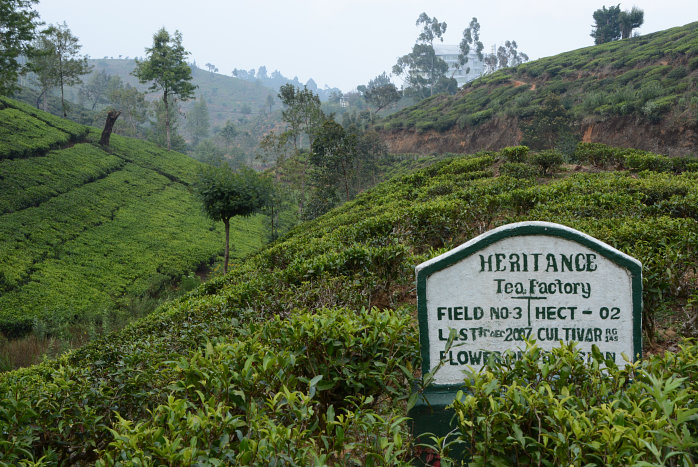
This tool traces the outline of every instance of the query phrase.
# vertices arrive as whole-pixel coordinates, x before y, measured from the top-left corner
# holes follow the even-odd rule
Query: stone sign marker
[[[592,345],[596,345],[604,356],[623,366],[625,362],[623,355],[633,360],[641,354],[642,279],[640,263],[633,258],[583,233],[561,225],[544,222],[523,222],[503,226],[483,234],[456,248],[416,267],[418,308],[423,375],[443,364],[434,375],[434,381],[411,412],[417,434],[425,432],[443,434],[449,431],[449,417],[442,409],[452,402],[457,389],[462,388],[464,378],[463,371],[469,367],[478,370],[490,359],[508,350],[516,353],[525,348],[525,339],[536,340],[540,349],[549,350],[563,342],[575,341],[583,354],[591,353]],[[456,334],[452,345],[447,351],[446,344],[452,331]]]

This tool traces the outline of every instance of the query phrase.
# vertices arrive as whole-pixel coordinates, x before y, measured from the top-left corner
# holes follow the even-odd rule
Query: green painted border
[[[488,246],[510,237],[539,235],[563,238],[580,244],[608,259],[631,274],[631,281],[633,308],[633,361],[642,357],[642,267],[640,262],[605,243],[572,228],[559,224],[534,221],[509,224],[496,228],[477,237],[451,251],[444,254],[442,259],[430,260],[421,264],[416,267],[418,314],[423,375],[429,372],[430,364],[426,300],[426,285],[427,279],[431,274],[444,269],[470,256]],[[433,389],[458,389],[462,385],[442,385],[432,384]]]

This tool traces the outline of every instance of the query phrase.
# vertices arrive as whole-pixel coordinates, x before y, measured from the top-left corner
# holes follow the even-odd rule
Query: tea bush
[[[227,276],[215,279],[119,331],[39,366],[0,375],[0,434],[1,462],[142,464],[266,464],[393,465],[411,462],[415,449],[404,414],[419,363],[413,267],[498,225],[524,220],[554,221],[584,231],[643,262],[645,336],[653,337],[655,318],[667,310],[683,306],[696,288],[698,187],[696,175],[673,162],[671,173],[648,170],[564,174],[536,179],[495,176],[501,153],[451,157],[404,176],[396,176],[315,220],[302,224],[271,245],[235,264]],[[471,375],[462,388],[473,392],[455,404],[459,439],[468,443],[473,463],[565,465],[691,462],[696,456],[694,400],[698,349],[688,341],[680,352],[649,358],[620,370],[596,357],[585,366],[570,347],[544,355],[533,348],[523,360],[492,362],[484,373]],[[140,174],[147,169],[128,162],[117,174]],[[152,175],[145,184],[178,184],[165,177]],[[5,271],[5,288],[18,277]]]
[[[676,354],[668,353],[620,368],[611,360],[605,360],[596,347],[589,360],[584,359],[573,344],[554,349],[548,355],[531,343],[521,359],[514,359],[512,355],[499,361],[491,360],[482,372],[466,374],[466,392],[460,392],[452,405],[458,425],[457,437],[467,448],[471,465],[692,465],[698,452],[697,408],[692,403],[697,394],[696,373],[698,358],[698,346],[686,343]]]
[[[83,339],[112,318],[125,319],[129,312],[139,313],[141,303],[147,303],[152,295],[167,295],[169,287],[185,273],[208,263],[223,249],[222,228],[207,220],[189,189],[199,164],[187,156],[162,150],[151,144],[114,136],[109,152],[93,143],[99,132],[45,113],[4,97],[0,101],[0,133],[7,131],[13,148],[23,148],[25,158],[0,158],[0,239],[0,289],[0,332],[12,337],[22,336],[33,330],[44,336],[64,338],[72,333]],[[234,221],[236,240],[234,258],[261,246],[263,226],[261,218]],[[71,147],[44,151],[72,141]],[[12,133],[19,128],[31,129],[28,133]]]

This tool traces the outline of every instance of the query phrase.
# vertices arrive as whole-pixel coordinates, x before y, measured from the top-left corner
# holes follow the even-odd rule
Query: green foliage
[[[213,280],[124,329],[38,367],[0,375],[0,432],[12,434],[11,443],[0,444],[0,459],[11,464],[30,459],[56,463],[98,462],[108,465],[141,461],[145,464],[326,464],[393,465],[410,462],[414,449],[403,414],[418,363],[413,274],[414,266],[497,226],[519,220],[542,220],[561,223],[591,235],[642,261],[645,334],[652,338],[654,318],[665,310],[683,305],[696,288],[698,222],[698,180],[689,163],[671,159],[670,174],[648,170],[574,174],[539,180],[496,175],[501,153],[416,160],[427,167],[382,183],[329,212],[288,232],[268,247],[232,267],[229,275]],[[696,458],[695,387],[698,349],[690,342],[679,352],[649,358],[622,371],[596,359],[588,366],[568,348],[544,355],[531,353],[518,360],[492,362],[487,373],[472,376],[464,386],[474,392],[454,408],[461,414],[457,436],[468,442],[476,464],[523,464],[568,465],[653,463],[663,465]],[[656,160],[639,158],[641,168],[663,161],[659,155]],[[6,269],[3,287],[13,286],[14,279]],[[582,146],[592,153],[606,148]],[[144,184],[165,182],[154,176]],[[144,167],[133,167],[134,179]]]
[[[177,282],[183,272],[197,269],[222,251],[219,239],[222,231],[206,219],[190,190],[200,164],[181,154],[170,154],[150,144],[114,135],[109,154],[95,144],[81,141],[68,148],[53,150],[43,155],[38,149],[21,159],[0,159],[0,174],[3,188],[0,194],[0,267],[3,292],[0,296],[0,330],[7,335],[18,336],[33,330],[53,336],[69,333],[70,326],[101,326],[106,317],[133,309],[135,302],[157,294],[167,295],[169,285]],[[25,112],[22,104],[3,100],[23,110],[8,108],[0,110],[4,122],[17,122],[32,130],[27,141],[42,142],[42,135],[62,134],[64,144],[75,136],[53,128],[64,120],[32,109],[32,113],[44,117],[51,126]],[[245,222],[235,222],[234,229],[239,238],[236,258],[261,245],[262,224],[260,218]],[[65,127],[76,135],[84,134],[86,128],[68,122]],[[12,148],[21,147],[22,133],[12,136]],[[96,129],[91,138],[99,136]]]
[[[522,142],[527,145],[535,149],[561,149],[565,144],[566,140],[575,137],[571,125],[571,118],[558,97],[554,95],[548,95],[541,105],[535,112],[532,119],[528,122],[521,125],[523,136]]]
[[[541,175],[545,176],[557,170],[564,161],[564,157],[561,152],[554,150],[545,150],[532,154],[530,158],[531,163],[539,168]]]
[[[530,149],[526,146],[516,146],[512,147],[508,147],[501,149],[500,153],[503,158],[509,162],[517,163],[521,163],[526,162],[527,156]]]
[[[500,174],[502,175],[520,179],[530,179],[535,178],[539,171],[534,167],[529,164],[521,162],[506,162],[500,166]]]
[[[0,45],[0,95],[10,95],[17,87],[17,77],[24,72],[26,68],[18,58],[22,55],[26,56],[30,49],[30,44],[34,36],[39,14],[31,8],[39,0],[1,0],[0,5],[0,30],[2,47]]]
[[[38,110],[31,106],[15,100],[4,98],[0,96],[0,107],[6,107],[16,109],[38,121],[43,122],[52,127],[70,135],[70,141],[80,141],[87,135],[90,129],[83,125],[79,124],[67,119],[58,117],[54,115]],[[37,133],[34,137],[41,137]]]
[[[698,447],[696,425],[698,411],[691,402],[698,390],[695,377],[698,346],[693,343],[684,345],[677,353],[668,353],[619,368],[595,348],[587,362],[573,344],[545,353],[532,344],[518,361],[513,356],[490,362],[486,369],[466,376],[467,393],[461,391],[453,405],[459,428],[457,436],[467,447],[471,465],[528,464],[559,465],[691,465]]]
[[[162,100],[164,107],[166,134],[166,147],[171,150],[171,135],[169,106],[171,99],[178,98],[183,101],[190,99],[196,88],[191,82],[192,78],[191,70],[185,60],[188,53],[182,45],[182,34],[177,30],[172,37],[163,27],[154,34],[152,47],[146,49],[147,58],[143,61],[136,60],[136,68],[132,73],[142,83],[151,83],[149,90],[162,92]]]
[[[405,84],[404,93],[420,100],[448,90],[450,81],[447,77],[448,65],[442,58],[436,56],[433,45],[435,40],[443,41],[443,36],[447,27],[446,22],[439,22],[436,17],[432,18],[422,12],[416,22],[417,26],[422,25],[422,30],[410,53],[398,58],[397,64],[392,67],[393,74],[404,77]],[[451,89],[452,94],[457,89]]]
[[[619,154],[620,150],[600,143],[579,143],[574,153],[574,157],[578,162],[586,163],[598,168],[604,168],[622,163],[623,158],[621,154]]]
[[[0,109],[0,118],[3,122],[0,132],[0,159],[22,157],[27,157],[37,154],[41,155],[51,149],[59,146],[68,142],[70,138],[68,134],[51,127],[44,122],[26,118],[26,114],[15,109],[9,108]]]
[[[41,32],[36,45],[29,57],[31,70],[37,74],[43,92],[47,93],[51,88],[59,87],[61,95],[61,107],[63,116],[66,117],[68,108],[64,98],[65,87],[82,83],[82,76],[90,71],[86,56],[79,56],[81,46],[77,37],[73,35],[67,24],[63,22],[49,27]]]
[[[580,49],[522,64],[486,75],[467,84],[457,96],[437,96],[384,117],[382,124],[386,130],[428,128],[446,131],[457,125],[461,128],[475,127],[485,122],[493,115],[506,115],[528,122],[547,94],[557,94],[566,109],[572,126],[619,116],[630,116],[651,122],[681,115],[689,119],[697,116],[696,107],[689,104],[695,92],[695,56],[698,51],[698,23],[692,23],[685,26],[630,39]],[[480,117],[485,110],[493,113],[486,118]],[[667,101],[653,102],[666,97]]]
[[[172,36],[162,27],[153,37],[153,46],[146,49],[147,58],[143,61],[136,61],[136,67],[134,74],[142,83],[151,82],[150,91],[162,91],[164,101],[171,95],[176,96],[183,100],[191,98],[196,87],[191,84],[191,70],[184,60],[188,54],[182,46],[182,34],[177,30]]]
[[[36,206],[49,199],[83,185],[105,177],[111,173],[122,168],[125,163],[119,156],[110,155],[89,144],[78,144],[70,148],[50,152],[44,157],[0,161],[0,177],[3,181],[3,189],[0,193],[0,215],[20,210],[32,206]]]
[[[265,205],[268,194],[263,178],[251,169],[244,167],[237,172],[225,166],[220,168],[206,167],[202,168],[196,186],[197,194],[203,204],[204,211],[213,221],[222,221],[226,223],[234,216],[248,216],[258,211]]]
[[[392,84],[385,72],[370,81],[367,86],[359,86],[357,91],[361,92],[365,100],[374,106],[376,113],[387,106],[399,100],[401,96],[401,94],[393,83]]]

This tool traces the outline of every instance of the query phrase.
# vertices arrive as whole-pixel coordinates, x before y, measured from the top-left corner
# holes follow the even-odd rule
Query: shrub
[[[519,163],[525,162],[529,151],[529,149],[527,146],[523,146],[519,145],[521,146],[516,146],[503,148],[500,152],[501,156],[508,162]]]
[[[531,179],[536,177],[537,171],[534,167],[528,164],[521,162],[506,162],[500,166],[500,175],[508,176],[519,179]]]
[[[626,168],[635,171],[649,170],[657,172],[669,172],[674,170],[674,163],[671,158],[665,156],[643,152],[641,151],[633,150],[624,156],[624,163]]]
[[[584,163],[588,163],[597,168],[605,168],[609,166],[617,164],[622,161],[618,148],[614,148],[600,143],[579,143],[576,148],[574,154],[574,158],[578,161]]]
[[[563,154],[555,150],[545,150],[533,154],[530,159],[532,164],[538,166],[540,171],[541,175],[545,176],[557,170],[564,161],[564,157]]]
[[[510,355],[498,361],[492,360],[482,372],[465,375],[467,393],[459,392],[453,405],[458,426],[457,441],[462,441],[467,448],[471,465],[691,465],[697,453],[696,442],[698,431],[695,421],[697,411],[692,402],[698,395],[697,376],[698,346],[686,343],[676,355],[669,352],[619,369],[612,360],[606,360],[595,346],[590,359],[583,358],[573,343],[544,354],[537,346],[530,344],[519,360]]]

